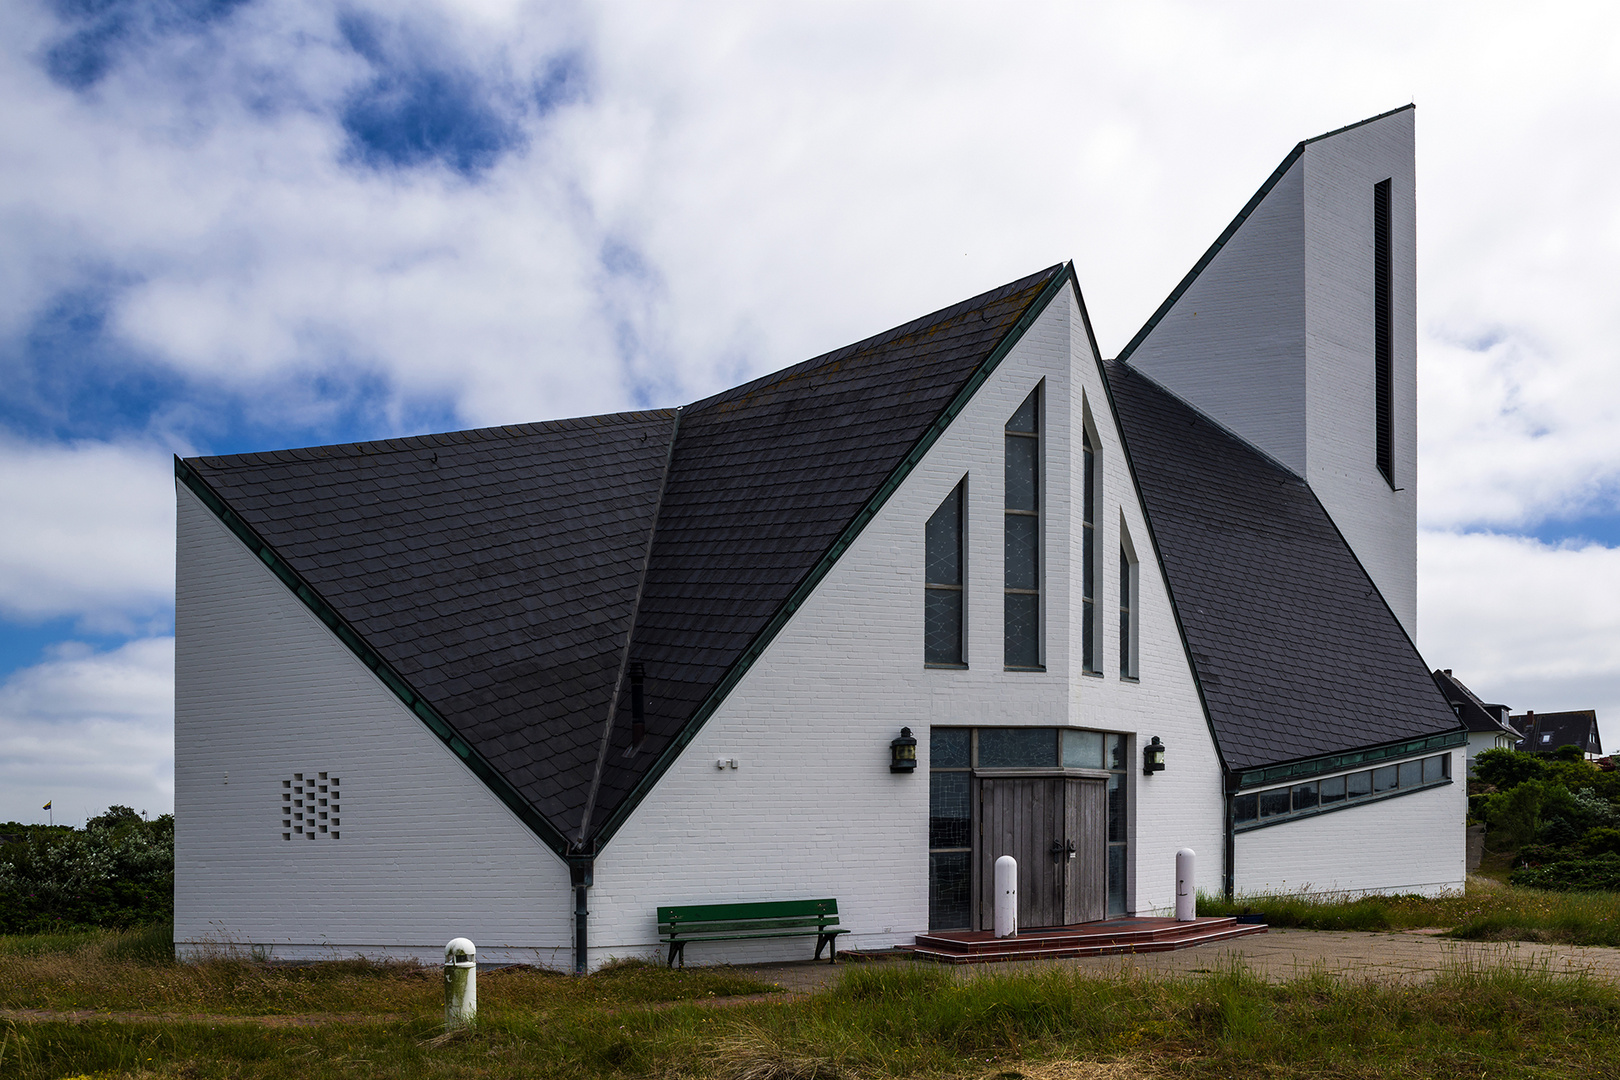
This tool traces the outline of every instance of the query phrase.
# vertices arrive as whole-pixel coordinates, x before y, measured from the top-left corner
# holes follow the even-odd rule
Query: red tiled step
[[[910,952],[917,958],[949,963],[979,963],[1019,959],[1043,959],[1112,954],[1170,951],[1267,931],[1262,924],[1238,924],[1234,918],[1202,918],[1186,924],[1163,918],[1118,919],[1066,927],[1040,928],[1021,932],[1016,938],[996,939],[991,932],[944,932],[920,935]]]

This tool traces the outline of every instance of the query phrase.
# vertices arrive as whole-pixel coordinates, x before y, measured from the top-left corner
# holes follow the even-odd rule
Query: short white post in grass
[[[994,867],[994,931],[997,939],[1017,936],[1018,885],[1018,872],[1016,860],[1009,854],[997,858]]]
[[[1188,922],[1196,920],[1195,852],[1189,848],[1179,849],[1176,855],[1176,901],[1175,920]]]
[[[474,944],[466,938],[457,938],[448,942],[445,948],[445,1024],[447,1028],[456,1028],[473,1023],[476,1015],[476,952]]]

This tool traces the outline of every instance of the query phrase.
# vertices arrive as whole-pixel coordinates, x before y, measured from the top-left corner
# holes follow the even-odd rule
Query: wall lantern
[[[1154,736],[1149,744],[1143,747],[1143,775],[1150,775],[1165,769],[1165,752],[1166,748],[1158,736]]]
[[[909,727],[903,727],[900,737],[891,741],[891,758],[890,769],[891,773],[910,773],[915,771],[917,766],[916,746],[917,742]]]

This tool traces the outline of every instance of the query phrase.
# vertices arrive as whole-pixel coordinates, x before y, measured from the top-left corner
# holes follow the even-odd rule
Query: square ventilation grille
[[[341,816],[341,799],[340,778],[324,772],[296,773],[281,782],[281,831],[284,841],[327,839],[340,840]]]

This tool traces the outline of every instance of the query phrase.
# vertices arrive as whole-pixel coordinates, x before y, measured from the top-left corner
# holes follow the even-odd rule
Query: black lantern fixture
[[[1143,747],[1143,775],[1150,775],[1165,769],[1165,752],[1166,748],[1158,736],[1154,736],[1149,744]]]
[[[891,773],[913,773],[917,766],[916,746],[917,742],[909,727],[903,727],[900,737],[891,741],[891,758],[890,769]]]

